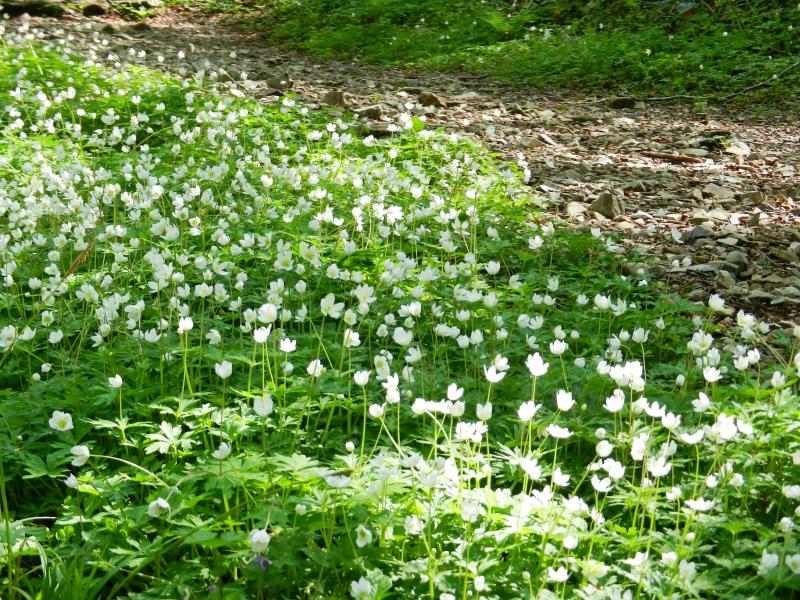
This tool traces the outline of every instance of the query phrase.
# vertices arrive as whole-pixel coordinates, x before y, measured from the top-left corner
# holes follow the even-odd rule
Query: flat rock
[[[447,101],[442,97],[431,91],[421,91],[418,97],[418,103],[424,106],[439,108],[447,108]]]
[[[736,156],[745,157],[751,154],[751,149],[747,144],[740,140],[734,138],[731,140],[729,145],[725,147],[724,151],[729,154],[736,155]]]
[[[713,236],[713,231],[709,228],[703,225],[697,225],[691,229],[686,231],[683,236],[684,241],[694,241],[699,239],[708,238]]]
[[[369,119],[379,119],[383,114],[383,108],[379,105],[372,105],[356,109],[352,112],[358,116],[362,118]]]
[[[647,191],[647,187],[644,181],[637,180],[628,183],[623,186],[623,190],[629,192],[634,192],[643,193]]]
[[[569,218],[574,218],[586,212],[588,208],[584,204],[577,202],[568,202],[565,207],[564,212]]]
[[[714,183],[709,183],[702,190],[703,196],[707,198],[713,198],[718,200],[734,198],[734,191],[728,188],[723,187]]]
[[[462,93],[452,97],[452,102],[463,103],[479,99],[482,97],[479,93],[472,91],[467,91],[469,92]]]
[[[281,90],[288,90],[292,88],[294,84],[294,81],[288,77],[274,77],[274,76],[266,79],[265,81],[268,87],[272,89]]]
[[[323,103],[329,106],[347,108],[350,104],[349,98],[348,94],[341,90],[329,90],[324,96],[322,100]]]
[[[708,150],[701,148],[681,148],[677,149],[677,153],[686,156],[702,158],[706,157],[710,154]]]
[[[738,250],[734,250],[728,254],[725,261],[733,265],[737,268],[737,273],[747,270],[749,266],[749,260],[747,256],[744,252]]]
[[[612,219],[622,215],[625,211],[624,204],[615,195],[608,191],[604,191],[599,194],[597,198],[593,201],[589,207],[589,210],[600,214],[607,218]]]
[[[738,195],[738,199],[755,204],[761,204],[765,202],[766,198],[762,191],[748,191],[746,192],[742,192]]]
[[[81,0],[74,5],[81,11],[84,16],[90,17],[104,15],[111,9],[111,5],[104,0]]]

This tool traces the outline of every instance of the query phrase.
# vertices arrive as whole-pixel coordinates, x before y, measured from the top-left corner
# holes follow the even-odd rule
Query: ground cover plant
[[[453,135],[428,131],[416,117],[401,118],[393,138],[365,138],[354,123],[332,113],[309,112],[289,98],[269,107],[247,100],[235,85],[225,94],[124,64],[111,72],[69,55],[65,40],[50,48],[22,30],[0,44],[0,418],[0,528],[3,598],[459,598],[790,597],[800,589],[798,401],[798,332],[775,332],[746,313],[733,314],[717,295],[703,308],[662,297],[647,278],[621,276],[611,239],[557,229],[524,187],[526,164],[502,167],[480,147]]]
[[[490,75],[498,80],[547,89],[569,90],[586,89],[608,93],[628,92],[646,96],[690,95],[709,99],[730,96],[757,84],[765,84],[735,100],[750,102],[769,100],[792,103],[800,76],[796,58],[800,49],[800,9],[793,3],[720,1],[716,2],[544,2],[436,0],[278,0],[259,3],[212,1],[205,5],[215,11],[261,10],[262,17],[244,16],[241,23],[264,31],[269,38],[324,58],[359,58],[378,63],[442,69],[460,69]]]

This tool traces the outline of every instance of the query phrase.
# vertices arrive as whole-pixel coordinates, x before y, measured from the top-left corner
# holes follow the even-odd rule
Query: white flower
[[[607,472],[609,476],[613,481],[617,481],[621,479],[624,475],[625,471],[625,467],[620,462],[610,458],[606,458],[602,464],[602,468]]]
[[[722,375],[719,369],[715,367],[709,366],[703,367],[703,376],[705,380],[709,383],[715,383],[721,379]]]
[[[665,457],[660,456],[649,461],[647,469],[654,477],[659,478],[668,474],[672,468],[672,464],[668,462]]]
[[[373,597],[374,589],[369,580],[362,576],[358,581],[351,581],[350,594],[354,600],[369,600]]]
[[[306,370],[309,375],[315,378],[319,377],[327,370],[319,359],[313,359],[309,364]]]
[[[785,563],[787,567],[791,570],[794,575],[800,575],[800,554],[794,554],[792,555],[787,555],[785,558]]]
[[[552,437],[559,439],[565,439],[570,437],[573,433],[567,428],[561,427],[555,424],[551,424],[546,428],[546,432]]]
[[[412,342],[413,338],[413,331],[407,330],[401,327],[394,328],[393,339],[398,345],[403,346],[407,346]]]
[[[706,411],[710,408],[711,402],[707,395],[700,391],[698,398],[692,401],[692,405],[695,412],[699,412],[701,413]]]
[[[288,353],[295,352],[297,344],[296,340],[293,340],[289,338],[285,338],[280,341],[279,348],[281,352]]]
[[[371,531],[363,525],[359,525],[356,529],[356,544],[359,548],[363,548],[372,542],[373,537]]]
[[[249,534],[248,539],[252,551],[259,554],[265,552],[270,544],[271,536],[265,529],[253,529]]]
[[[367,370],[361,370],[363,371],[358,371],[354,373],[354,380],[357,385],[362,386],[366,386],[370,378],[371,372]]]
[[[762,551],[762,553],[760,561],[759,570],[760,573],[764,573],[770,570],[777,568],[779,565],[780,559],[779,554],[775,553],[769,553],[766,549]]]
[[[358,347],[361,342],[359,333],[350,329],[346,329],[344,333],[343,346],[347,348],[351,348]]]
[[[261,396],[255,397],[253,401],[253,409],[256,414],[261,417],[266,417],[272,414],[274,406],[273,400],[270,394],[265,393]]]
[[[488,382],[493,384],[497,383],[503,379],[506,373],[505,371],[498,371],[494,364],[488,367],[484,367],[485,376]]]
[[[560,467],[557,467],[553,473],[552,478],[554,485],[561,487],[567,486],[570,480],[569,475],[561,471]]]
[[[800,499],[800,485],[783,485],[782,492],[785,497],[793,500]]]
[[[602,493],[608,492],[611,488],[612,483],[610,477],[606,477],[601,480],[595,474],[591,479],[591,483],[594,489],[599,492]]]
[[[541,406],[532,401],[529,401],[524,403],[519,407],[518,412],[518,416],[521,421],[526,423],[530,421],[536,414],[541,407]]]
[[[624,406],[625,398],[624,392],[620,389],[615,389],[611,396],[607,397],[607,398],[604,404],[605,409],[612,413],[616,413],[620,411]]]
[[[608,457],[613,452],[614,446],[607,440],[601,440],[596,446],[596,452],[599,457],[604,458]]]
[[[548,580],[552,582],[560,583],[566,582],[569,576],[569,573],[565,567],[562,566],[557,569],[553,569],[552,567],[548,567]]]
[[[115,389],[120,388],[123,384],[122,378],[118,373],[113,376],[108,378],[108,383],[110,387]]]
[[[555,340],[549,344],[549,348],[552,354],[559,356],[563,354],[568,348],[568,344],[561,340]]]
[[[214,369],[216,374],[223,380],[228,378],[232,373],[232,364],[228,361],[223,361],[220,363],[215,363]]]
[[[324,316],[336,319],[341,317],[344,307],[344,303],[342,302],[337,303],[334,294],[329,293],[321,300],[320,307],[321,311]]]
[[[460,399],[463,395],[464,389],[460,387],[454,383],[450,383],[447,389],[447,399],[451,401],[455,401]]]
[[[229,444],[225,442],[221,442],[217,450],[212,453],[212,457],[217,460],[223,460],[227,458],[231,453],[231,448]]]
[[[170,512],[171,508],[169,504],[164,498],[158,498],[149,504],[147,512],[150,517],[159,517],[164,514]]]
[[[673,566],[677,561],[677,554],[672,551],[668,551],[661,554],[661,563],[667,566]]]
[[[564,390],[558,390],[556,400],[557,406],[560,411],[565,412],[570,410],[574,406],[575,402],[571,393]]]
[[[216,329],[212,329],[206,334],[206,338],[210,345],[217,345],[221,342],[222,338],[220,332]]]
[[[539,377],[545,375],[549,367],[549,364],[544,362],[539,353],[536,353],[528,356],[526,360],[526,365],[532,377]]]
[[[708,304],[709,308],[713,311],[716,312],[728,314],[733,311],[725,306],[725,301],[722,297],[717,294],[714,294],[709,297]]]
[[[492,416],[492,404],[488,402],[485,404],[478,403],[476,409],[476,415],[479,420],[484,421],[488,421]]]
[[[49,421],[49,426],[53,429],[61,432],[68,431],[73,429],[73,423],[71,415],[68,413],[57,410],[54,410]]]
[[[253,335],[255,343],[263,344],[267,341],[269,336],[271,332],[271,327],[258,327],[253,331]]]
[[[180,317],[177,332],[180,336],[192,330],[194,325],[193,321],[191,317]]]
[[[76,445],[71,448],[71,452],[74,457],[71,463],[74,466],[83,466],[89,459],[91,455],[89,448],[85,445]]]
[[[685,506],[694,511],[701,512],[707,512],[712,509],[715,505],[715,500],[707,500],[703,498],[698,499],[690,499],[685,501]]]
[[[70,488],[73,489],[77,489],[78,487],[78,482],[77,478],[74,474],[70,474],[64,481],[65,485]]]

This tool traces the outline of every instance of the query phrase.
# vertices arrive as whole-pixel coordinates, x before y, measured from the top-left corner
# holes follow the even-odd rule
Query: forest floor
[[[503,157],[530,170],[530,188],[552,215],[582,229],[597,228],[618,234],[620,246],[629,254],[621,268],[632,276],[644,270],[691,300],[704,302],[712,292],[722,294],[729,303],[775,323],[787,324],[800,314],[800,132],[793,120],[775,115],[756,121],[712,106],[700,111],[681,104],[574,94],[558,94],[500,84],[486,77],[453,73],[425,72],[315,59],[267,44],[259,33],[246,32],[224,19],[191,9],[172,7],[143,22],[132,23],[109,17],[16,18],[10,22],[11,27],[30,26],[49,41],[69,40],[69,46],[101,63],[112,64],[119,58],[186,77],[201,73],[219,86],[235,88],[270,104],[289,94],[308,108],[327,107],[356,115],[364,121],[363,135],[387,136],[408,115],[425,118],[428,128],[452,130],[480,140]]]

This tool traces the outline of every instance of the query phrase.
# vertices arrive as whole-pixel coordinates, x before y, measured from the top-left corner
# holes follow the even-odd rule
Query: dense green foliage
[[[480,0],[270,0],[262,4],[240,3],[236,0],[211,0],[205,5],[212,10],[235,11],[260,7],[262,16],[247,15],[242,23],[262,30],[271,39],[321,57],[358,58],[379,63],[448,69],[463,68],[476,73],[485,73],[513,83],[571,91],[579,88],[660,96],[683,94],[721,97],[765,81],[795,63],[800,52],[800,8],[793,2],[684,2],[600,2]],[[800,69],[793,69],[776,82],[748,95],[747,101],[774,99],[794,102],[800,79]]]
[[[798,389],[797,331],[777,333],[744,312],[733,317],[718,297],[705,308],[662,297],[646,277],[621,277],[611,238],[559,230],[542,214],[523,182],[526,164],[502,166],[480,146],[405,115],[392,138],[364,138],[353,122],[334,114],[308,111],[286,97],[272,107],[133,67],[106,71],[55,49],[32,45],[29,37],[7,34],[0,47],[0,596],[5,599],[324,598],[381,599],[720,597],[741,599],[787,597],[800,591]]]

